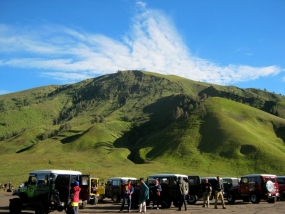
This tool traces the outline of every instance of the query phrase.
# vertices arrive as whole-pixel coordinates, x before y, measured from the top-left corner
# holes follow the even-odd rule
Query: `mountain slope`
[[[48,168],[74,169],[102,177],[117,176],[132,176],[139,177],[154,173],[167,172],[172,173],[199,174],[203,176],[214,176],[218,174],[226,176],[237,176],[248,173],[267,173],[284,174],[282,163],[285,151],[285,133],[284,106],[285,100],[283,96],[255,89],[244,90],[233,86],[228,87],[198,82],[171,75],[169,76],[143,71],[120,71],[115,74],[111,74],[69,85],[59,86],[48,86],[0,96],[0,148],[0,161],[3,171],[3,178],[21,183],[30,170]]]

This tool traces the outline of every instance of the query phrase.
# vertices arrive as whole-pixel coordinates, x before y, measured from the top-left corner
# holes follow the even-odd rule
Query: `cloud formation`
[[[205,59],[200,58],[193,56],[188,48],[184,43],[171,22],[165,15],[158,11],[146,9],[146,5],[142,2],[138,2],[137,6],[141,9],[133,19],[133,23],[128,33],[120,40],[116,40],[112,38],[102,35],[79,31],[61,26],[42,26],[41,29],[25,28],[20,29],[5,25],[0,25],[0,54],[4,56],[0,62],[0,66],[5,66],[23,68],[32,68],[41,71],[39,75],[60,80],[64,82],[74,82],[96,76],[115,72],[118,70],[144,70],[166,74],[171,74],[199,81],[224,85],[233,84],[239,82],[248,81],[271,75],[275,75],[281,72],[281,68],[277,66],[259,67],[253,67],[245,65],[234,65],[222,66]]]

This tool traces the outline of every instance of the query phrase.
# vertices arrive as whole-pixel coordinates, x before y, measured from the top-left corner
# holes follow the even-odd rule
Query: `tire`
[[[269,193],[273,192],[275,189],[273,182],[269,180],[269,181],[266,182],[266,188]]]
[[[23,210],[23,205],[20,199],[21,198],[12,198],[14,199],[10,199],[9,208],[10,214],[21,214],[22,208]]]
[[[227,195],[227,201],[232,204],[234,204],[236,200],[236,197],[234,193],[233,192],[229,192]]]
[[[95,205],[95,199],[90,199],[89,204],[91,205]]]
[[[42,203],[40,202],[38,202],[35,207],[35,214],[44,214],[44,207]]]
[[[250,196],[250,201],[254,204],[258,204],[260,202],[260,198],[258,194],[256,193],[252,193]]]
[[[276,201],[276,197],[272,198],[271,198],[266,201],[269,203],[275,203]]]
[[[73,214],[74,212],[71,206],[68,206],[66,210],[66,214]]]
[[[170,199],[166,198],[168,199],[163,199],[161,202],[162,209],[163,208],[170,208],[172,203]]]
[[[285,201],[285,191],[281,191],[283,192],[280,192],[280,199],[281,201]]]
[[[118,195],[117,194],[113,194],[112,199],[112,200],[114,203],[118,203],[120,200]]]
[[[189,197],[187,201],[188,204],[192,204],[192,205],[196,204],[197,200],[197,196],[195,195],[189,195]]]

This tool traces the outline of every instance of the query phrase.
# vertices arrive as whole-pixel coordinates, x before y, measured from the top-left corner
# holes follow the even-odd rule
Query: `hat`
[[[75,186],[79,186],[79,182],[77,181],[75,181],[74,184]]]

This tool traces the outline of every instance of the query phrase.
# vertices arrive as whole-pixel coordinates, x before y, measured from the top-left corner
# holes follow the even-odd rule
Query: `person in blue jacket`
[[[140,183],[141,183],[140,187],[139,204],[139,210],[140,214],[142,212],[146,212],[146,202],[149,198],[149,187],[145,184],[144,179],[145,178],[140,178]]]

